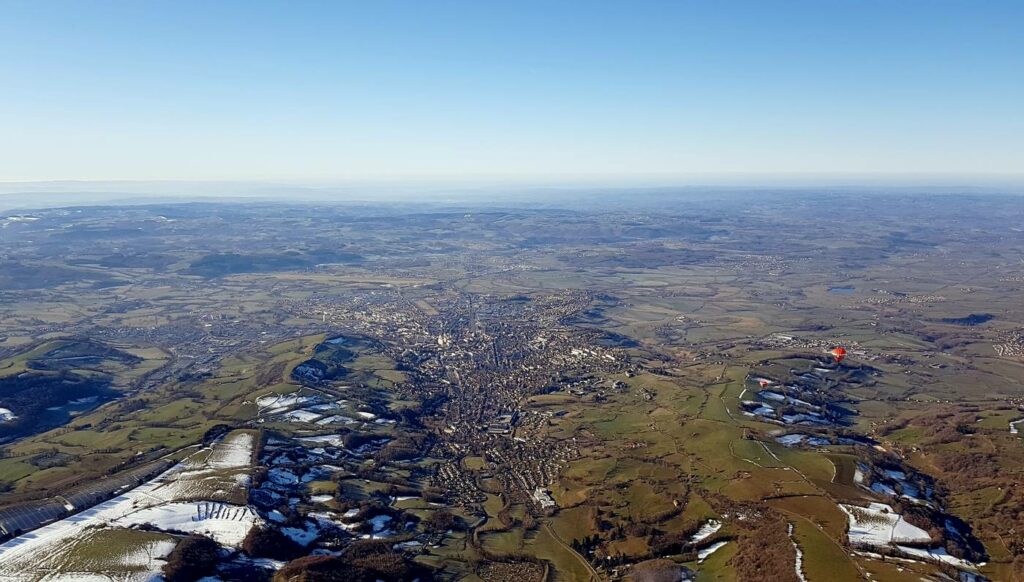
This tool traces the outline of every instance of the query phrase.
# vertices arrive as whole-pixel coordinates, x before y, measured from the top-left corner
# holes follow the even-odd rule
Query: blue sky
[[[674,180],[696,175],[838,174],[1006,174],[1024,169],[1024,2],[915,0],[588,1],[584,2],[476,1],[249,2],[5,0],[0,11],[0,180],[331,180],[477,178],[546,180],[605,177]]]

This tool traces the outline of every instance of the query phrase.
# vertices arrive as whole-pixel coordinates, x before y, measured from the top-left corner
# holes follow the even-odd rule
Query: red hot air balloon
[[[842,346],[838,346],[830,350],[831,355],[835,358],[837,364],[842,362],[845,358],[847,354],[847,350]]]
[[[759,379],[758,382],[760,387],[763,388],[767,387],[767,386],[771,385],[771,381],[766,379]]]

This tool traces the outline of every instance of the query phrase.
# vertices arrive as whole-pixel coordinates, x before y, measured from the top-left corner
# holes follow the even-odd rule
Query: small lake
[[[855,287],[851,286],[837,286],[833,287],[829,287],[828,292],[838,294],[851,294],[855,292]]]

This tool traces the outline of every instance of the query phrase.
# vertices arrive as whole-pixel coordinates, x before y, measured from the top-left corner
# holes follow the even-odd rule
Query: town
[[[818,238],[802,228],[829,200],[768,198],[747,205],[741,219],[714,205],[657,213],[640,210],[624,222],[620,212],[465,208],[403,213],[372,207],[224,204],[39,211],[4,226],[3,259],[21,277],[3,280],[0,357],[0,579],[36,582],[54,573],[118,573],[139,582],[187,568],[183,554],[214,556],[199,567],[208,576],[274,582],[340,569],[374,580],[610,580],[657,574],[683,579],[717,576],[750,579],[769,571],[779,580],[1005,578],[1022,548],[1011,543],[1021,500],[1013,487],[1024,399],[1013,379],[1020,360],[1011,288],[1020,284],[996,267],[1016,257],[977,252],[970,286],[943,248],[976,246],[980,231],[932,228],[942,215],[922,216],[909,198],[899,228],[916,233],[912,243],[880,224]],[[1020,211],[1009,200],[990,226],[1011,232]],[[832,251],[837,235],[861,245],[857,253]],[[762,234],[769,230],[803,242],[797,248]],[[984,507],[975,501],[991,490],[1007,492]],[[964,203],[957,214],[991,211]],[[443,243],[425,233],[446,231]]]

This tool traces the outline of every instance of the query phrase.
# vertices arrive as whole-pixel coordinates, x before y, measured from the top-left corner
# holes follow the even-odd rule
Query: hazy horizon
[[[532,181],[528,180],[459,180],[436,181],[391,180],[336,182],[332,183],[253,181],[86,181],[0,182],[0,211],[36,210],[50,208],[101,205],[202,202],[263,202],[340,204],[407,203],[467,205],[537,204],[572,207],[595,202],[620,205],[635,201],[645,206],[674,200],[697,199],[709,200],[725,196],[736,198],[780,194],[804,195],[814,193],[880,196],[913,194],[920,195],[1024,195],[1024,177],[1017,175],[991,176],[844,176],[776,176],[750,177],[731,176],[707,177],[686,181],[609,179]]]

